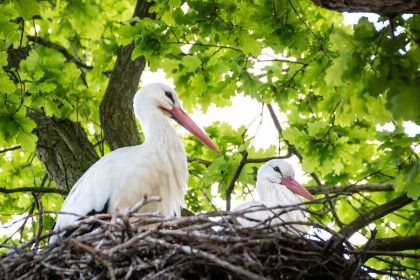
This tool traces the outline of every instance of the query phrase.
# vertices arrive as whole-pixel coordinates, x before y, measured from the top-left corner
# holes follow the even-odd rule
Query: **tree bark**
[[[349,236],[370,223],[385,216],[386,215],[395,211],[413,202],[413,200],[405,195],[403,195],[398,197],[388,202],[378,206],[362,214],[357,218],[348,224],[341,228],[341,229],[338,233],[344,236]]]
[[[55,182],[58,189],[69,191],[86,170],[100,158],[93,147],[81,126],[68,120],[56,120],[34,111],[28,111],[28,115],[36,122],[37,126],[33,133],[38,137],[36,152],[38,157],[45,165],[49,176]],[[139,144],[140,140],[132,108],[132,100],[145,66],[145,59],[141,57],[133,61],[131,59],[131,53],[134,48],[133,44],[120,48],[118,54],[117,61],[100,107],[101,120],[106,140],[112,150],[120,147]],[[133,16],[142,17],[148,14],[149,4],[144,0],[138,0]],[[71,61],[81,67],[85,67],[76,63],[67,50],[53,43],[45,41],[39,42],[39,37],[37,42],[61,52]],[[12,65],[18,66],[18,62]]]
[[[411,13],[416,14],[420,13],[420,0],[312,0],[315,4],[321,6],[325,8],[339,12],[363,12],[374,13],[387,16],[393,16],[406,13]]]
[[[341,193],[346,194],[350,193],[369,192],[377,192],[390,191],[394,191],[395,189],[393,184],[364,184],[362,185],[337,186],[321,185],[323,186],[307,186],[307,188],[311,194],[315,195],[318,194],[324,194],[322,193],[332,194]]]
[[[69,191],[76,182],[87,169],[95,162],[99,159],[99,158],[92,144],[88,139],[85,132],[79,124],[74,123],[69,120],[58,120],[44,116],[43,114],[28,109],[28,115],[36,122],[37,126],[33,133],[38,137],[36,152],[37,156],[45,165],[49,176],[55,182],[58,189]]]
[[[121,47],[118,53],[117,60],[111,76],[103,99],[100,106],[100,113],[101,125],[104,132],[105,139],[111,150],[127,146],[131,146],[140,144],[140,140],[133,111],[133,98],[139,84],[140,78],[145,66],[145,60],[143,55],[131,61],[131,54],[134,48],[134,42],[126,46]],[[148,12],[150,5],[146,0],[138,0],[133,16],[134,17],[144,18],[150,16]]]
[[[411,250],[416,250],[420,249],[420,237],[419,235],[415,235],[413,236],[400,236],[388,238],[376,239],[372,240],[368,247],[368,250],[398,251]]]

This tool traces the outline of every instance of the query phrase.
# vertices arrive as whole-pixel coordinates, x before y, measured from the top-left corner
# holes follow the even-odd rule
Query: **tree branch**
[[[239,177],[242,170],[246,163],[247,155],[248,157],[248,152],[244,150],[242,158],[226,190],[226,210],[229,211],[230,211],[231,205],[231,195],[234,189],[234,188],[235,183]]]
[[[363,12],[374,13],[382,15],[395,15],[407,13],[412,13],[416,14],[420,13],[420,2],[417,0],[375,0],[312,0],[315,4],[328,9],[340,12]]]
[[[135,119],[133,112],[133,98],[139,84],[140,78],[145,66],[146,62],[143,55],[131,61],[131,55],[134,48],[134,43],[130,44],[119,49],[116,62],[114,67],[103,99],[100,106],[100,115],[101,125],[104,132],[105,139],[111,150],[127,146],[131,146],[140,144],[140,140]],[[152,16],[148,12],[150,5],[146,0],[138,0],[136,6],[133,17],[143,18]]]
[[[391,184],[364,184],[362,185],[339,186],[307,186],[307,188],[311,193],[312,194],[322,194],[327,193],[331,194],[338,193],[347,193],[370,192],[393,191],[395,187]]]
[[[267,106],[270,112],[270,115],[278,132],[279,136],[279,142],[281,138],[283,130],[271,104],[267,104]],[[290,152],[298,158],[301,163],[303,158],[299,151],[295,148],[295,146],[291,144],[286,140],[284,140],[284,141],[288,147]],[[322,183],[318,176],[313,172],[309,174],[311,175],[311,176],[317,184],[317,185],[321,186],[323,184]]]
[[[15,146],[7,148],[0,149],[0,154],[3,153],[10,151],[16,150],[22,148],[20,147],[22,146],[18,145],[16,146]]]
[[[0,187],[0,193],[5,193],[7,194],[21,192],[41,193],[54,193],[64,195],[66,195],[68,192],[65,190],[54,188],[49,188],[31,187],[27,187],[13,188],[11,189],[3,187]]]
[[[416,254],[404,253],[395,252],[383,250],[382,251],[378,250],[349,250],[348,249],[349,253],[356,254],[358,254],[371,257],[380,256],[387,256],[398,257],[407,258],[420,259],[420,254]]]
[[[67,49],[60,45],[40,37],[28,35],[27,37],[28,41],[34,42],[49,48],[56,50],[65,56],[66,59],[74,63],[78,66],[89,70],[93,68],[92,66],[87,65],[81,61],[78,57],[71,54],[70,53]]]
[[[385,216],[386,215],[411,203],[413,200],[405,195],[403,195],[398,197],[384,204],[378,206],[364,213],[354,220],[348,224],[342,227],[338,233],[344,236],[351,235],[360,229],[364,227],[374,221]]]
[[[270,160],[277,159],[286,159],[291,157],[292,155],[291,151],[289,154],[289,151],[286,155],[282,156],[277,156],[261,158],[250,158],[245,161],[245,164],[254,163],[264,163]]]
[[[193,157],[187,157],[187,161],[191,163],[192,162],[197,162],[206,166],[207,167],[211,165],[212,163],[213,162],[209,161],[199,158]]]
[[[400,236],[389,238],[374,239],[370,244],[368,247],[368,250],[387,251],[394,251],[415,250],[419,250],[420,248],[420,237],[419,235],[416,235],[412,236]]]
[[[99,159],[94,147],[87,137],[86,133],[80,125],[69,120],[57,120],[46,116],[39,112],[30,109],[26,112],[30,118],[34,120],[37,125],[33,132],[38,138],[36,150],[37,157],[45,164],[49,176],[56,184],[57,188],[69,191],[76,182],[91,165]]]
[[[283,130],[277,117],[271,104],[269,102],[267,105],[266,103],[268,110],[269,108],[270,115],[277,130],[279,135],[279,141],[282,134]]]
[[[245,164],[254,163],[264,163],[270,160],[277,159],[284,159],[289,158],[292,156],[291,152],[283,156],[278,156],[259,158],[248,158],[245,160]],[[209,166],[213,163],[210,161],[199,158],[193,157],[187,157],[187,161],[190,162],[197,162],[204,165],[208,167]]]

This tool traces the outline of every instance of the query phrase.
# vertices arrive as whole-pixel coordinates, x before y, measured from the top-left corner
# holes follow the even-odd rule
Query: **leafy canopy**
[[[48,116],[82,123],[93,143],[102,138],[99,117],[99,105],[106,88],[119,46],[135,43],[132,59],[144,55],[151,70],[163,69],[174,81],[184,106],[188,110],[197,109],[206,111],[209,105],[229,106],[232,97],[242,93],[262,103],[276,103],[287,116],[288,127],[279,139],[281,153],[285,154],[292,144],[301,155],[304,172],[316,174],[325,185],[347,185],[361,182],[395,184],[395,192],[363,193],[336,200],[335,208],[343,223],[351,222],[362,212],[403,193],[414,199],[420,197],[420,166],[419,153],[420,135],[409,136],[403,128],[404,120],[420,124],[419,63],[420,16],[394,17],[390,25],[388,18],[379,18],[386,26],[378,29],[364,17],[353,27],[342,25],[343,15],[317,7],[309,1],[268,1],[262,0],[228,1],[156,1],[150,9],[156,16],[143,19],[131,18],[135,1],[88,0],[58,1],[17,0],[0,2],[0,146],[5,148],[19,145],[19,149],[0,153],[0,185],[9,189],[26,186],[54,187],[54,183],[45,176],[46,169],[35,155],[36,137],[33,133],[36,125],[27,114],[28,107]],[[187,155],[212,161],[208,168],[199,162],[190,163],[189,189],[186,195],[187,207],[195,212],[211,210],[211,206],[203,193],[211,197],[211,186],[216,183],[222,199],[245,150],[251,158],[261,158],[277,154],[276,146],[263,150],[253,147],[245,128],[233,129],[227,123],[216,123],[206,129],[222,150],[223,156],[217,158],[191,138],[185,139]],[[413,203],[397,213],[374,222],[380,237],[420,233],[419,217],[418,203]],[[35,197],[29,193],[0,194],[1,223],[13,220],[13,214],[34,211]],[[254,185],[257,164],[247,164],[236,181],[234,194],[239,197]],[[45,210],[59,210],[62,199],[58,194],[45,194],[38,197]],[[38,231],[36,215],[28,231],[23,231],[24,240]],[[331,212],[326,212],[324,222],[338,228]],[[378,130],[377,126],[392,122],[393,130]],[[53,218],[46,215],[43,229],[51,227]],[[57,47],[65,48],[72,58],[67,57]],[[312,206],[318,212],[325,206]],[[42,44],[41,39],[55,44]],[[390,230],[391,223],[399,226]],[[275,53],[271,57],[263,53]]]

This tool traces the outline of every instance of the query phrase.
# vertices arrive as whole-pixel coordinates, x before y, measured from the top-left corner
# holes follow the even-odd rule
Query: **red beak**
[[[216,146],[211,140],[198,126],[180,107],[174,106],[172,110],[166,110],[175,120],[192,134],[199,139],[202,143],[206,145],[217,153],[220,154],[219,150]]]
[[[290,177],[286,177],[281,180],[281,184],[285,186],[291,191],[294,193],[299,195],[309,200],[314,200],[314,198],[309,191],[297,182],[294,178]]]

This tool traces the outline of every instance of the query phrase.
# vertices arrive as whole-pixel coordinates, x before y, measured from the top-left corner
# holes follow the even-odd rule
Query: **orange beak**
[[[285,186],[291,191],[296,194],[301,196],[309,200],[314,200],[314,198],[309,191],[297,182],[294,178],[290,177],[286,177],[281,180],[281,184]]]
[[[172,117],[175,120],[192,134],[199,139],[202,143],[206,145],[217,153],[220,154],[220,152],[216,145],[211,140],[198,126],[180,107],[174,106],[172,110],[166,110]]]

